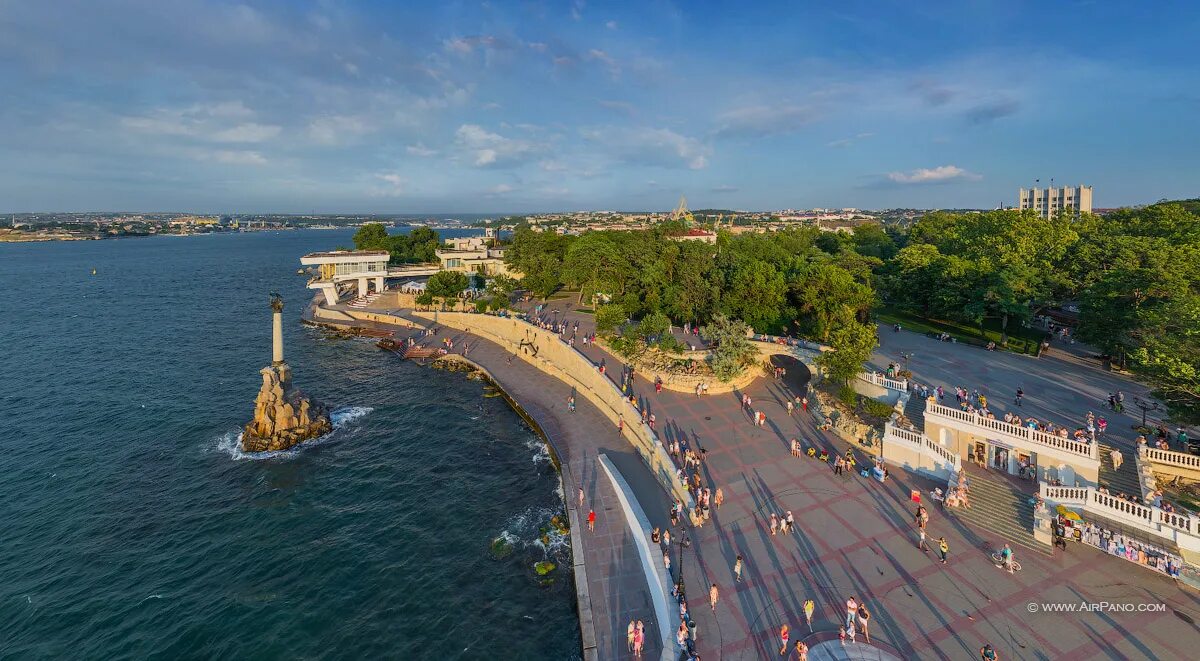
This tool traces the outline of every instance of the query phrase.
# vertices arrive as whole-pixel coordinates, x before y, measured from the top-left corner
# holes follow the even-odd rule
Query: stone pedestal
[[[292,386],[290,367],[285,363],[281,362],[262,369],[263,383],[255,402],[254,418],[245,426],[242,438],[242,449],[248,452],[270,451],[287,449],[303,441],[323,435],[332,429],[330,418],[324,406],[310,400]]]

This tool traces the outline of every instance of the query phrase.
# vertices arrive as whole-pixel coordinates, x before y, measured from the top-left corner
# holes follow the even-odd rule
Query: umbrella
[[[1076,521],[1081,521],[1082,519],[1080,515],[1064,506],[1065,505],[1059,505],[1055,508],[1057,513],[1065,518]]]

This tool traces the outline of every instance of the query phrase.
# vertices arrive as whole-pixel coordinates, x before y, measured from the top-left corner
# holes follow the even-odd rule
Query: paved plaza
[[[755,428],[740,403],[741,392],[704,396],[666,391],[656,394],[653,385],[638,377],[635,391],[646,399],[664,441],[679,437],[708,450],[702,473],[708,486],[723,488],[726,501],[704,528],[673,531],[674,540],[686,533],[694,543],[684,551],[683,573],[691,612],[697,624],[697,649],[704,659],[778,658],[780,625],[789,624],[793,640],[829,641],[845,618],[845,601],[852,596],[871,610],[871,657],[976,659],[979,647],[990,642],[1004,659],[1113,658],[1191,658],[1200,640],[1200,594],[1161,575],[1075,543],[1054,555],[1019,549],[1022,571],[1012,576],[992,564],[987,554],[1008,541],[972,528],[930,506],[930,544],[943,535],[950,547],[948,564],[917,548],[910,491],[926,494],[935,484],[897,470],[885,484],[855,475],[835,476],[830,465],[808,457],[791,458],[787,439],[798,436],[807,444],[843,451],[846,443],[815,429],[809,415],[788,416],[782,402],[799,385],[758,378],[746,391],[769,419],[766,428]],[[470,349],[470,358],[491,371],[552,438],[564,462],[564,484],[582,483],[599,516],[596,534],[576,529],[583,536],[598,658],[629,658],[622,635],[629,619],[642,619],[648,626],[646,659],[657,656],[647,589],[610,485],[598,475],[594,458],[599,451],[615,457],[654,526],[668,527],[668,499],[634,454],[583,397],[576,413],[566,412],[566,386],[486,341],[455,333]],[[980,387],[965,378],[972,373],[1003,393],[1018,379],[1033,402],[1062,423],[1116,386],[1133,393],[1134,386],[1074,360],[1057,363],[942,343],[884,331],[877,363],[911,350],[917,381]],[[798,524],[796,533],[772,536],[766,523],[770,515],[791,510]],[[1057,604],[1119,604],[1101,612],[1047,613],[1044,609]],[[606,360],[610,377],[618,378],[620,360],[591,345],[581,352],[595,362]],[[722,594],[714,614],[707,604],[707,586],[716,583]],[[817,604],[810,635],[802,610],[808,598]],[[746,560],[742,583],[735,582],[732,566],[739,553]],[[582,332],[590,330],[590,316],[569,313]],[[1115,612],[1125,607],[1164,609],[1156,612]],[[573,487],[567,486],[568,505],[574,506]]]

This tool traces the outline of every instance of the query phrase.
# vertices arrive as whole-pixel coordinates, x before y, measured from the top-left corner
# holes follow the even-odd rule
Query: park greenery
[[[1052,312],[1064,319],[1078,309],[1077,338],[1099,349],[1118,368],[1128,369],[1152,385],[1176,421],[1200,423],[1200,219],[1192,205],[1165,203],[1098,216],[1065,214],[1046,220],[1029,211],[931,212],[909,226],[865,224],[848,233],[799,228],[767,233],[732,234],[721,229],[716,244],[674,240],[684,227],[669,221],[645,231],[589,231],[577,237],[519,227],[505,256],[509,266],[524,275],[521,287],[543,298],[564,287],[578,292],[579,303],[594,308],[599,332],[655,338],[662,323],[707,325],[710,332],[734,319],[758,332],[806,337],[833,348],[819,362],[835,383],[851,379],[878,344],[874,325],[881,308],[897,318],[920,320],[917,326],[946,331],[962,339],[1034,351],[1046,334],[1034,318]],[[722,357],[724,371],[733,359]]]
[[[409,263],[425,263],[437,261],[435,251],[441,246],[441,238],[437,231],[426,227],[415,227],[409,233],[390,235],[381,223],[368,223],[361,226],[352,237],[356,250],[387,250],[390,254],[390,263],[394,265]]]

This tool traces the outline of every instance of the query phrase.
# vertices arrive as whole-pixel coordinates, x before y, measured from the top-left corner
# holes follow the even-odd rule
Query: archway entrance
[[[796,358],[788,355],[777,354],[770,357],[771,367],[780,367],[786,370],[783,380],[784,384],[794,393],[801,394],[806,392],[812,375],[807,365]]]

